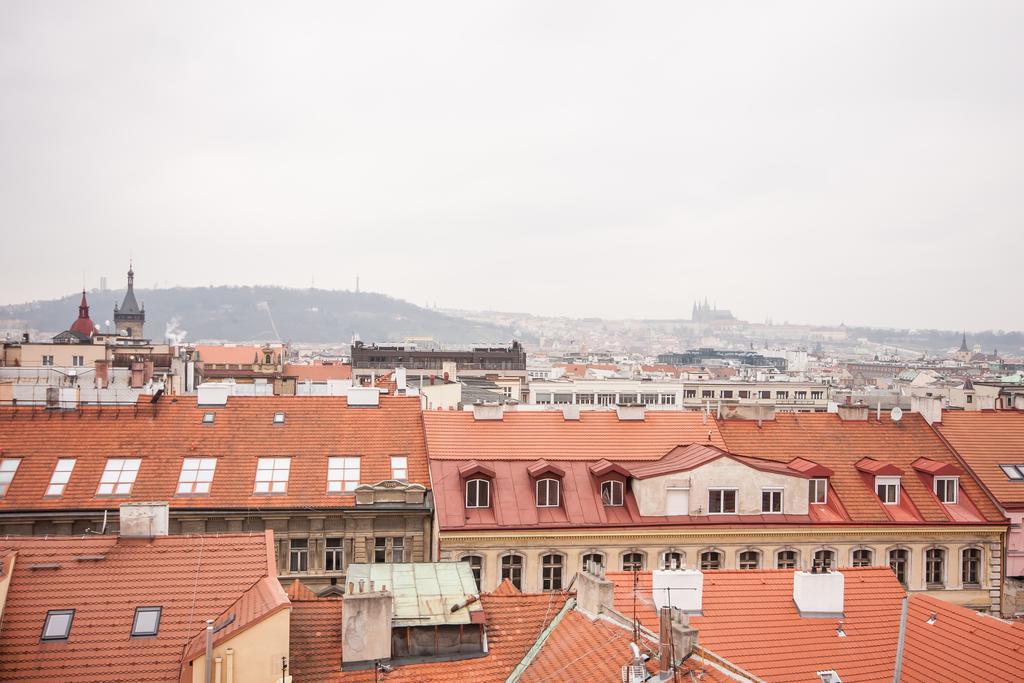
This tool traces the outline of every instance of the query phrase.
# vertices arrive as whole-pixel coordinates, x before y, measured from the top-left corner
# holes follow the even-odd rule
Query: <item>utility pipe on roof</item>
[[[206,639],[205,662],[205,683],[213,683],[212,678],[213,660],[212,656],[213,650],[213,628],[214,620],[208,619],[206,623]]]
[[[226,656],[225,669],[225,683],[233,683],[234,649],[232,648],[227,648],[225,652]]]
[[[902,601],[902,606],[897,648],[894,670],[893,683],[900,683],[901,679],[907,620],[908,608],[908,597],[905,595]]]

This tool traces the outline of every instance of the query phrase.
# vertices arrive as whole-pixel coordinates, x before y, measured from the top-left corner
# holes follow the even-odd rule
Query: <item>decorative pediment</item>
[[[559,478],[564,477],[565,473],[564,469],[553,464],[544,459],[538,460],[527,469],[532,478],[536,479],[546,475],[552,475]]]

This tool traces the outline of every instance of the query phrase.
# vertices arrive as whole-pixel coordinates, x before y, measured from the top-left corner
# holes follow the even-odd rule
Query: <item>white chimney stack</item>
[[[407,389],[406,369],[400,366],[395,369],[396,391],[404,393]]]
[[[503,406],[499,403],[486,403],[482,402],[473,404],[473,409],[474,419],[478,421],[484,421],[488,420],[495,421],[499,421],[503,419]]]
[[[151,538],[157,536],[167,536],[169,532],[169,504],[165,502],[145,502],[141,503],[125,503],[120,505],[119,512],[119,536],[126,537]]]
[[[645,405],[618,405],[616,408],[619,421],[645,421]]]
[[[347,405],[351,407],[371,407],[378,406],[380,401],[380,392],[379,388],[372,386],[367,387],[349,387],[346,393],[347,401]]]
[[[845,578],[841,572],[828,572],[824,571],[817,573],[798,571],[794,572],[793,589],[793,599],[801,617],[828,617],[837,618],[843,616],[844,604]]]
[[[911,395],[911,412],[916,412],[921,414],[928,424],[941,423],[942,419],[943,398],[936,396],[921,396]]]

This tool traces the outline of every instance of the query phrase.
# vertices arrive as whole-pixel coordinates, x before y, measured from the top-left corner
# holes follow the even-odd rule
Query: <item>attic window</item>
[[[820,671],[816,672],[821,682],[822,683],[842,683],[842,682],[838,674],[833,670],[828,670],[826,671]]]
[[[285,424],[285,412],[275,412],[273,419],[273,424]]]
[[[48,611],[45,619],[41,636],[41,640],[67,640],[69,635],[75,611],[71,609],[69,610],[52,610]]]
[[[20,463],[20,458],[6,458],[0,461],[0,497],[5,495],[9,486],[12,481]]]
[[[141,460],[137,458],[109,458],[107,462],[97,490],[97,495],[130,495],[132,487],[138,473]]]
[[[203,414],[202,423],[205,424],[213,424],[215,420],[215,413],[211,412],[207,412]]]
[[[876,492],[880,501],[884,504],[889,505],[899,505],[900,477],[879,476],[875,478]]]
[[[155,636],[158,634],[159,624],[163,607],[140,607],[136,608],[131,634],[132,637]]]
[[[1000,467],[1010,480],[1019,481],[1024,481],[1024,464],[1020,465],[1000,465]],[[2,480],[0,480],[0,486],[2,486]]]

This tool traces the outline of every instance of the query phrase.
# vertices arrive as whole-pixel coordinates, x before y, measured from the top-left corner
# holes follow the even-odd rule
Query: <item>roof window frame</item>
[[[48,610],[45,616],[40,636],[40,641],[66,641],[69,639],[76,610],[72,609],[66,609]],[[66,627],[63,631],[63,635],[47,635],[48,629],[51,622],[51,618],[57,616],[69,616]]]
[[[162,606],[139,606],[135,608],[130,636],[131,638],[154,637],[158,636],[159,632],[160,623],[162,616]],[[140,613],[152,612],[155,611],[157,616],[155,626],[152,631],[139,631],[137,630]]]

